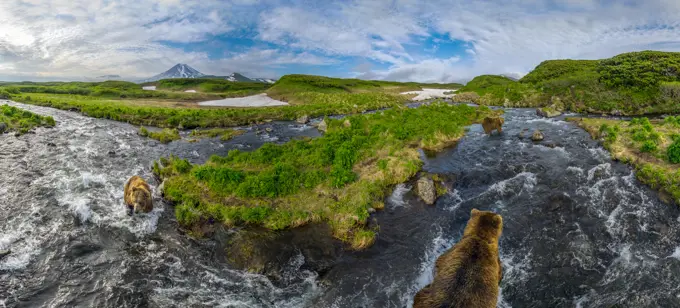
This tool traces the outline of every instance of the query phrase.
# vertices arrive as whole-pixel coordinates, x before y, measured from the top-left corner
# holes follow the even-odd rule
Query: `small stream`
[[[458,146],[431,157],[423,156],[426,171],[446,174],[456,178],[455,189],[429,207],[416,200],[409,183],[398,185],[386,202],[386,209],[373,215],[381,225],[376,244],[364,252],[344,252],[333,267],[322,275],[305,270],[301,254],[288,260],[282,281],[273,282],[264,276],[236,271],[221,261],[219,246],[209,240],[192,240],[177,229],[172,209],[156,196],[156,208],[148,215],[127,217],[123,204],[123,185],[129,177],[136,174],[152,180],[150,168],[155,158],[174,154],[199,164],[214,154],[225,155],[231,149],[253,150],[266,142],[285,142],[296,137],[320,135],[312,126],[281,122],[267,123],[225,143],[215,138],[192,143],[181,141],[165,145],[137,135],[137,127],[118,122],[90,118],[71,112],[10,102],[15,106],[56,118],[57,127],[18,137],[0,134],[0,222],[0,249],[12,249],[12,254],[0,261],[0,307],[408,307],[415,292],[430,282],[435,259],[459,240],[472,208],[495,211],[504,216],[505,229],[500,244],[504,272],[499,307],[680,307],[680,209],[660,203],[656,193],[637,182],[630,167],[616,162],[581,129],[560,119],[538,119],[532,109],[506,109],[504,134],[487,137],[479,125],[473,125]],[[547,137],[541,144],[517,137],[521,131],[528,128],[527,136],[538,127]],[[256,133],[267,127],[273,128],[270,133]]]

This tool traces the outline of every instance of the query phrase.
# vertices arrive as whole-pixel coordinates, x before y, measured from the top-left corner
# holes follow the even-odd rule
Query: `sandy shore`
[[[417,94],[417,96],[412,100],[416,101],[425,100],[433,98],[449,98],[454,96],[454,94],[443,94],[446,92],[455,92],[455,90],[447,89],[433,89],[423,88],[423,91],[416,91],[404,92],[400,94]]]
[[[208,101],[197,103],[201,106],[216,106],[239,107],[258,107],[277,106],[288,105],[288,103],[276,100],[269,97],[264,93],[260,94],[246,97],[234,98],[230,98],[219,100]]]

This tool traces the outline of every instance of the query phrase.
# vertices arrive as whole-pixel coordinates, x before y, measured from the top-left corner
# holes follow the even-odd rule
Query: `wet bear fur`
[[[150,187],[140,176],[134,176],[129,179],[125,185],[124,194],[124,201],[130,212],[129,214],[136,213],[147,213],[153,210],[152,196]]]
[[[498,243],[502,232],[503,223],[501,215],[490,212],[473,209],[462,238],[459,242],[436,261],[435,270],[435,276],[433,282],[418,292],[414,299],[414,308],[437,307],[496,308],[502,274]]]
[[[493,130],[497,130],[498,134],[502,133],[502,126],[504,123],[504,119],[501,117],[487,117],[483,119],[482,125],[484,130],[486,134],[491,135],[493,131]]]

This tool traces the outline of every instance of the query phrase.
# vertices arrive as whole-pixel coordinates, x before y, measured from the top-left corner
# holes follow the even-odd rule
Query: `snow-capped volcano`
[[[184,78],[200,78],[206,76],[206,75],[200,72],[186,64],[177,64],[167,71],[155,76],[148,79],[144,80],[146,82],[155,81],[163,79]]]

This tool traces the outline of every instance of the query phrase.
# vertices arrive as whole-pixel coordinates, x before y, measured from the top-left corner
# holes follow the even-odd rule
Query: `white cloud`
[[[237,71],[255,76],[274,76],[288,65],[297,64],[324,67],[331,65],[346,67],[348,76],[421,81],[457,81],[485,73],[526,73],[543,60],[558,58],[604,58],[623,52],[648,49],[680,50],[680,1],[670,0],[627,1],[581,0],[556,1],[548,0],[481,1],[439,0],[311,1],[255,0],[205,0],[199,1],[157,0],[1,0],[0,5],[0,77],[78,78],[112,74],[135,78],[153,75],[179,62],[188,63],[209,75]],[[213,36],[238,36],[255,40],[255,46],[225,46],[222,55],[201,50],[188,52],[176,46],[190,46],[197,41],[209,45]],[[354,72],[356,63],[368,60],[388,68]],[[456,54],[443,54],[453,42],[465,42]]]

